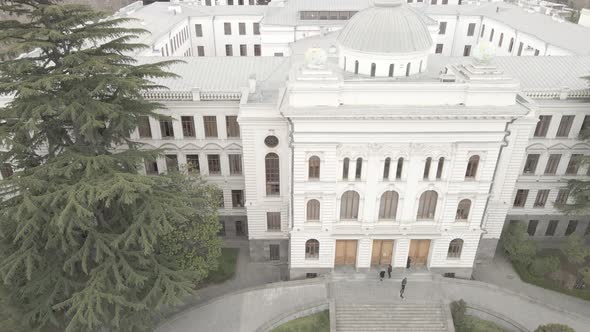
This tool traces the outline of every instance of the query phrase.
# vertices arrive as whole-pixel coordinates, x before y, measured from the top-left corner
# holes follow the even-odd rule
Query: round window
[[[274,135],[270,135],[265,138],[264,142],[267,147],[273,148],[277,146],[279,142],[278,138],[275,136]]]

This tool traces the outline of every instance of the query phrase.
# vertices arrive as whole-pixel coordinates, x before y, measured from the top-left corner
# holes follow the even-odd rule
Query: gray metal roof
[[[428,50],[432,44],[432,40],[423,14],[420,13],[408,6],[404,5],[399,5],[383,6],[379,5],[364,10],[356,14],[349,20],[341,31],[338,40],[341,45],[346,48],[364,52],[379,53],[404,53]]]

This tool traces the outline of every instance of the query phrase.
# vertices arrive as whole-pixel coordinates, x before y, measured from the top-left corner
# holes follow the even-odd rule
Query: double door
[[[393,248],[394,240],[373,240],[373,246],[371,260],[371,265],[374,266],[387,265],[392,263],[393,252]]]
[[[354,266],[356,264],[357,246],[357,240],[336,240],[335,265],[350,265]]]
[[[411,240],[410,245],[409,253],[409,257],[411,260],[411,266],[423,266],[427,265],[427,263],[429,252],[431,240]]]

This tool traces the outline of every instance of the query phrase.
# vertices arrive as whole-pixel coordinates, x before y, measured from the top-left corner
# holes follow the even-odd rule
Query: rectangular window
[[[529,235],[530,236],[534,236],[538,225],[538,220],[530,220],[527,228],[527,232]]]
[[[590,126],[590,115],[586,115],[584,118],[580,131],[579,135],[584,135],[589,133],[585,133]]]
[[[151,138],[152,136],[151,131],[151,127],[150,123],[149,118],[148,116],[140,116],[138,120],[139,124],[138,125],[139,137],[142,138]]]
[[[431,4],[434,5],[438,4],[437,3],[437,0],[431,0]]]
[[[207,157],[209,171],[209,175],[221,175],[220,156],[217,154],[208,154]]]
[[[186,155],[187,165],[187,169],[189,173],[200,173],[199,156],[197,155]]]
[[[206,7],[207,6],[211,6],[211,2],[212,4],[211,0],[205,0]]]
[[[3,179],[6,179],[12,176],[14,173],[13,169],[11,164],[7,163],[3,163],[1,167],[0,168],[0,174],[1,174]]]
[[[555,203],[558,204],[564,204],[566,203],[569,196],[569,189],[559,189],[556,199]]]
[[[464,49],[463,56],[469,56],[470,54],[471,49],[471,45],[465,45]]]
[[[226,234],[226,229],[225,222],[222,220],[220,220],[221,228],[219,232],[220,237],[221,236],[225,236]]]
[[[283,55],[283,53],[281,52],[275,52],[274,55],[276,57],[282,57]]]
[[[545,206],[550,190],[538,190],[537,194],[533,207],[536,208],[541,208]]]
[[[227,5],[234,5],[234,1],[232,0],[227,0]]]
[[[231,23],[224,23],[224,34],[227,35],[231,35]]]
[[[232,207],[235,208],[243,208],[244,206],[244,191],[242,190],[232,190]]]
[[[240,136],[240,128],[237,120],[237,116],[226,116],[226,125],[227,137],[230,138],[239,138]]]
[[[214,138],[218,137],[217,127],[216,116],[203,116],[204,125],[205,133],[205,137],[210,138]]]
[[[196,37],[201,37],[203,36],[202,29],[202,25],[200,24],[196,24],[195,27],[195,31]]]
[[[281,216],[280,212],[268,212],[266,213],[267,217],[267,231],[281,231]]]
[[[524,46],[522,42],[520,42],[519,44],[518,53],[517,51],[517,56],[521,56],[522,54],[523,46]]]
[[[270,258],[269,256],[270,261],[276,261],[280,260],[280,246],[271,244],[270,246],[269,244],[269,250]]]
[[[145,160],[144,165],[145,163],[146,174],[149,175],[158,175],[159,173],[158,166],[156,161],[151,161]]]
[[[443,44],[437,44],[436,47],[435,53],[437,54],[441,54],[443,51]]]
[[[236,235],[240,236],[244,236],[245,235],[244,224],[243,226],[243,221],[239,220],[235,222]]]
[[[172,122],[171,120],[160,120],[160,124],[161,134],[162,138],[174,138],[174,132]]]
[[[174,155],[166,154],[165,156],[166,166],[168,171],[174,171],[179,172],[178,159],[177,155],[173,154]]]
[[[228,156],[230,172],[230,175],[242,175],[242,155],[240,154],[229,154]]]
[[[225,46],[226,56],[233,56],[233,52],[232,45],[230,44],[226,44]]]
[[[549,175],[555,175],[561,158],[561,154],[550,154],[545,170],[544,174]]]
[[[258,23],[253,23],[253,34],[256,35],[260,35],[260,24]]]
[[[238,5],[244,5],[244,0],[238,0]]]
[[[550,220],[550,221],[546,230],[545,235],[546,236],[554,236],[556,229],[558,225],[558,220]]]
[[[524,168],[523,173],[523,174],[532,175],[535,173],[538,163],[540,156],[540,154],[529,154],[527,157]]]
[[[261,45],[259,44],[254,44],[254,55],[257,56],[261,56]]]
[[[245,23],[240,23],[238,24],[239,26],[239,35],[245,35],[246,33],[246,27]]]
[[[573,121],[575,117],[574,115],[565,115],[561,117],[561,119],[556,135],[558,137],[568,137],[568,136],[570,132]]]
[[[439,30],[438,34],[440,35],[444,35],[446,32],[447,22],[440,22],[439,25]]]
[[[568,175],[577,175],[581,160],[582,160],[583,155],[581,154],[572,154],[568,163],[565,174]]]
[[[442,0],[442,4],[445,5],[449,4],[448,3],[448,0]]]
[[[240,47],[240,56],[247,56],[247,45],[245,44],[241,44]]]
[[[578,220],[570,220],[567,227],[564,235],[567,236],[568,236],[575,232],[578,224]]]
[[[516,207],[524,207],[526,202],[529,191],[530,190],[523,189],[519,189],[516,194],[513,206]]]
[[[541,115],[538,122],[534,133],[534,137],[545,137],[547,133],[552,117],[553,116],[545,115],[546,116]]]
[[[205,46],[197,46],[197,55],[201,57],[204,56],[205,56],[204,47]]]
[[[538,49],[535,49],[534,56],[539,56],[540,52]]]
[[[474,36],[474,33],[476,25],[475,23],[469,23],[468,27],[467,36]]]
[[[182,115],[181,120],[183,131],[184,138],[185,137],[195,137],[195,131],[194,120],[193,116],[183,116]]]

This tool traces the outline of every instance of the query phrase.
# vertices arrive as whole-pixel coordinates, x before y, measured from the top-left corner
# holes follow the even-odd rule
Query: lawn
[[[231,279],[235,276],[236,267],[239,249],[235,248],[222,248],[218,266],[217,270],[211,271],[206,279],[202,283],[201,287],[212,284],[221,283]]]
[[[286,323],[271,331],[273,332],[330,332],[329,310],[326,310],[321,312],[293,320]]]
[[[504,329],[491,321],[481,319],[475,316],[465,315],[462,324],[459,326],[456,325],[455,328],[457,332],[510,332]]]
[[[560,280],[554,280],[548,276],[540,277],[533,275],[523,266],[513,263],[513,267],[520,277],[522,281],[547,289],[553,290],[559,292],[585,300],[590,301],[590,290],[572,289],[564,286],[564,282]],[[544,249],[539,251],[538,255],[542,257],[545,256],[553,255],[558,257],[560,261],[560,271],[567,273],[575,273],[578,267],[568,262],[559,249]]]

